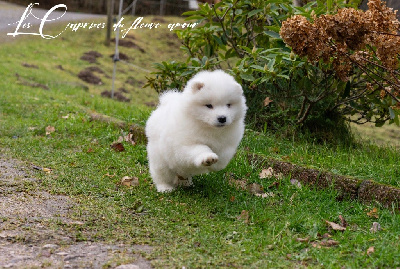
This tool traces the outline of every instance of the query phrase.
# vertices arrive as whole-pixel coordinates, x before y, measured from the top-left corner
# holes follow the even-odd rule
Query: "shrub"
[[[284,41],[290,46],[296,54],[308,58],[309,62],[321,66],[325,69],[333,70],[336,76],[346,83],[346,87],[340,92],[333,108],[343,115],[358,115],[352,120],[358,123],[374,122],[379,126],[386,122],[399,124],[400,104],[400,78],[399,67],[400,37],[398,33],[400,23],[396,18],[396,12],[389,8],[379,0],[370,0],[368,4],[369,10],[365,12],[351,8],[340,9],[336,15],[313,16],[311,20],[303,16],[296,15],[283,22],[280,33]]]
[[[221,68],[231,73],[242,84],[249,108],[247,121],[253,127],[261,129],[279,129],[290,126],[295,127],[308,126],[312,123],[336,127],[338,121],[343,122],[345,116],[348,112],[341,103],[346,98],[353,102],[351,93],[360,91],[367,85],[362,76],[362,71],[354,69],[350,80],[341,80],[337,72],[325,61],[307,61],[304,54],[296,55],[281,39],[281,22],[291,18],[304,18],[307,22],[319,16],[335,12],[344,5],[344,1],[323,1],[311,2],[302,7],[294,7],[289,0],[266,1],[262,0],[224,0],[213,6],[206,4],[200,6],[199,10],[186,12],[187,20],[195,20],[200,24],[197,28],[175,31],[182,42],[182,50],[188,55],[187,62],[164,62],[155,64],[157,69],[153,77],[149,77],[146,86],[154,88],[159,92],[170,88],[181,89],[193,74],[201,70]],[[382,111],[370,108],[371,115],[381,115]],[[298,37],[299,47],[302,39]]]

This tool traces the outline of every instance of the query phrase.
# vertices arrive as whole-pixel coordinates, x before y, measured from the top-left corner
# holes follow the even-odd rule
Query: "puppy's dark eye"
[[[213,106],[210,104],[206,104],[205,106],[210,109],[213,109]]]
[[[227,104],[227,107],[230,108],[231,106],[231,104]]]

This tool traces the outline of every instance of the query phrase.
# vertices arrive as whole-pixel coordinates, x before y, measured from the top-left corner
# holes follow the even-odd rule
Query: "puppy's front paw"
[[[203,166],[210,166],[218,161],[218,156],[214,153],[206,153],[208,154],[204,154],[199,157],[200,161],[200,165]]]

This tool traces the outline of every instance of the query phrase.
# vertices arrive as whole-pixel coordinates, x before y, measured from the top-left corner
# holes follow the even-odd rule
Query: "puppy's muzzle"
[[[226,122],[226,117],[225,116],[221,116],[217,118],[218,122],[221,124],[227,123]]]

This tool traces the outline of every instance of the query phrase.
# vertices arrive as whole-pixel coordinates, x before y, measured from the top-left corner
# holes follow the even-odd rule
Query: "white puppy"
[[[231,76],[220,70],[213,71],[202,71],[189,80],[183,92],[169,91],[162,94],[158,108],[152,113],[146,124],[146,135],[148,139],[147,149],[150,172],[157,190],[161,192],[173,191],[179,184],[186,185],[192,185],[191,176],[213,171],[217,171],[225,168],[235,153],[244,133],[244,119],[247,108],[242,88]]]

